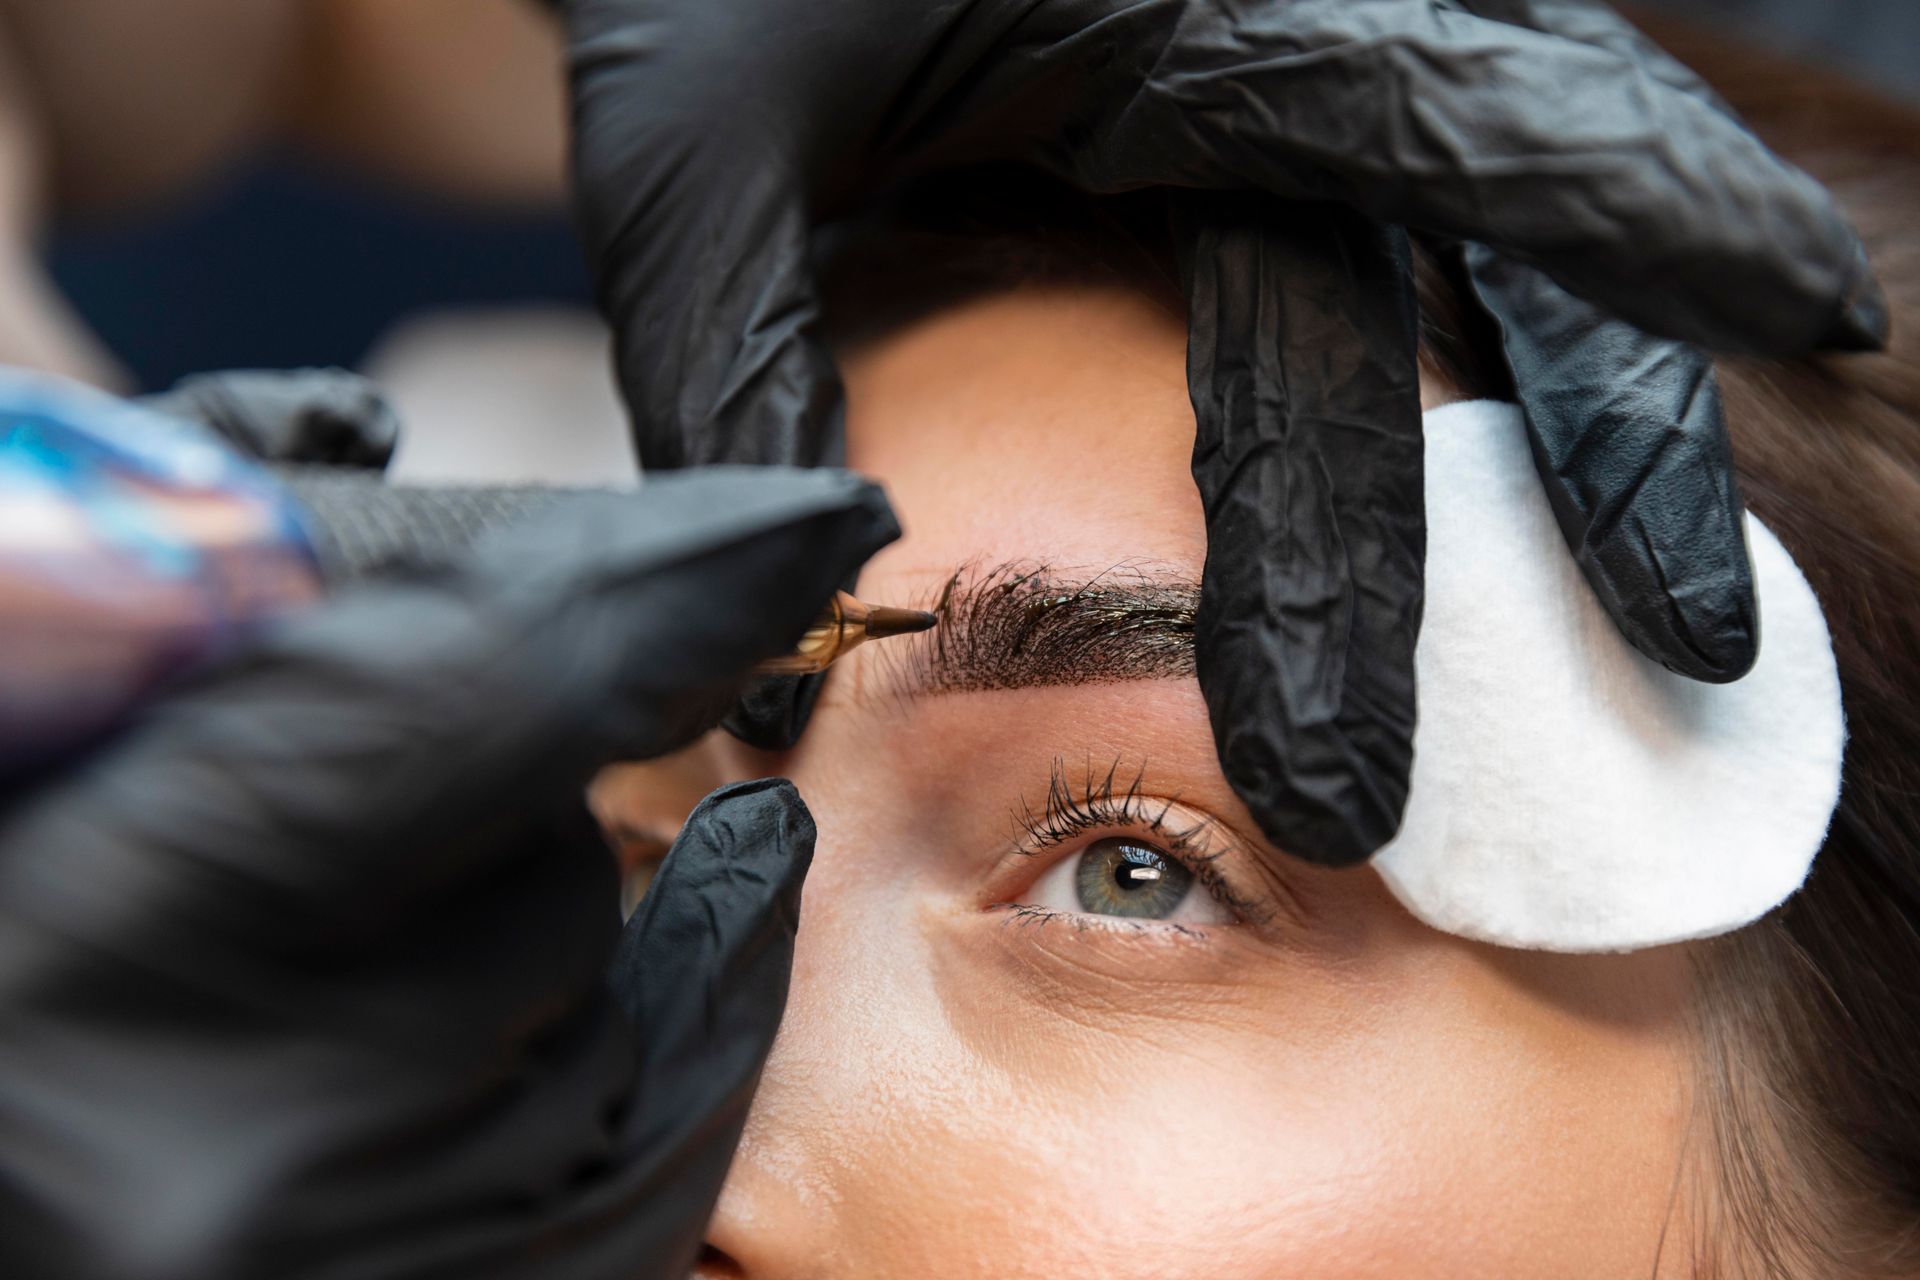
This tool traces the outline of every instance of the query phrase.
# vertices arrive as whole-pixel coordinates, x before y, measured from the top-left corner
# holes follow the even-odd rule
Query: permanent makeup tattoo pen
[[[820,671],[840,657],[865,641],[929,630],[939,621],[935,613],[865,603],[842,591],[836,594],[814,625],[805,632],[794,652],[761,663],[754,669],[760,674],[807,674]]]

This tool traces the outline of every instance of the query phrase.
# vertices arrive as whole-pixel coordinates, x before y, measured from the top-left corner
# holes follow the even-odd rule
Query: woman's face
[[[836,665],[801,747],[775,758],[723,746],[716,774],[780,773],[794,778],[820,826],[799,927],[789,1007],[711,1229],[705,1275],[1020,1277],[1618,1277],[1654,1275],[1687,1125],[1686,978],[1680,950],[1581,958],[1504,951],[1435,932],[1409,917],[1370,870],[1317,870],[1267,845],[1220,775],[1183,624],[1205,557],[1202,511],[1187,469],[1192,433],[1181,323],[1131,293],[1075,289],[999,296],[947,311],[846,360],[850,466],[885,483],[907,532],[862,574],[863,599],[929,605],[946,593],[950,624],[931,637],[871,644]],[[600,808],[647,826],[644,774],[602,790]]]

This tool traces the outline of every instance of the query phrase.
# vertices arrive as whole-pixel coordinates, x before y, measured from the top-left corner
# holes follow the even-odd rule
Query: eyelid
[[[1267,926],[1276,913],[1274,905],[1240,891],[1215,864],[1227,853],[1238,850],[1240,842],[1220,821],[1171,797],[1153,796],[1146,791],[1144,762],[1128,777],[1118,757],[1103,775],[1093,770],[1090,758],[1084,772],[1074,781],[1061,758],[1053,759],[1046,799],[1038,813],[1024,798],[1013,814],[1016,835],[1009,860],[1027,860],[1066,846],[1080,847],[1107,836],[1142,833],[1192,873],[1203,889],[1246,924]]]

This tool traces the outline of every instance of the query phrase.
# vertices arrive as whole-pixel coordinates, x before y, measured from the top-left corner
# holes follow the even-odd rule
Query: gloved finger
[[[129,883],[170,882],[174,907],[148,921],[156,946],[200,947],[208,937],[256,950],[334,944],[339,930],[377,921],[516,859],[551,828],[555,809],[576,812],[587,777],[606,761],[668,752],[717,721],[750,665],[793,644],[840,581],[898,530],[879,488],[841,472],[756,468],[720,470],[650,482],[640,493],[587,499],[481,545],[464,571],[411,584],[364,589],[283,625],[165,704],[82,772],[36,796],[11,833],[21,850],[12,869],[32,877],[36,858],[60,856],[39,871],[74,896],[75,918],[114,918],[110,906]],[[232,911],[233,884],[258,900],[248,913]]]
[[[736,462],[835,466],[842,460],[840,383],[833,363],[816,338],[821,314],[810,269],[810,190],[799,168],[797,122],[759,110],[731,113],[732,83],[772,72],[753,56],[762,33],[735,41],[724,6],[707,10],[720,29],[677,33],[682,42],[726,41],[705,64],[693,48],[655,48],[629,4],[576,0],[568,6],[575,111],[574,161],[577,221],[593,264],[600,306],[615,330],[617,368],[644,469]],[[708,27],[698,9],[681,15],[682,22]]]
[[[1192,470],[1206,509],[1208,553],[1196,626],[1197,665],[1223,771],[1264,831],[1281,849],[1317,862],[1346,865],[1368,856],[1396,832],[1407,795],[1415,714],[1413,661],[1422,607],[1425,535],[1422,437],[1416,359],[1417,318],[1405,235],[1330,206],[1285,206],[1263,198],[1192,195],[1176,205],[1191,307],[1188,375],[1198,424]]]
[[[1502,258],[1483,246],[1467,245],[1463,251],[1474,293],[1499,324],[1502,346],[1526,419],[1538,471],[1563,534],[1594,591],[1634,648],[1682,675],[1717,683],[1740,678],[1758,657],[1759,617],[1738,489],[1712,358],[1696,347],[1646,334],[1567,293],[1538,271]]]
[[[785,1005],[802,882],[814,852],[815,824],[790,782],[769,778],[722,788],[695,809],[623,934],[609,977],[617,1000],[643,1034],[629,1120],[621,1137],[621,1160],[634,1162],[620,1179],[633,1206],[629,1256],[647,1260],[647,1275],[687,1275],[741,1132],[758,1077]]]
[[[1608,5],[1590,0],[1461,0],[1465,7],[1480,17],[1530,29],[1608,51],[1634,63],[1662,85],[1701,100],[1734,120],[1738,114],[1698,75],[1652,41]]]
[[[1784,355],[1823,346],[1855,348],[1884,341],[1886,312],[1857,237],[1818,182],[1772,155],[1759,140],[1698,93],[1666,83],[1627,51],[1478,17],[1434,0],[1314,0],[1272,5],[1204,6],[1170,1],[1130,5],[1096,25],[1076,5],[1035,6],[1006,42],[1011,53],[942,109],[959,120],[974,114],[1005,127],[1013,100],[1044,164],[1100,191],[1150,184],[1262,187],[1283,197],[1339,201],[1389,222],[1488,244],[1545,269],[1563,285],[1644,329],[1723,350]],[[1090,139],[1079,147],[1060,146],[1058,137]]]
[[[594,263],[600,307],[614,329],[617,369],[643,469],[654,470],[713,463],[837,465],[844,459],[843,409],[838,372],[818,337],[821,315],[811,271],[808,191],[778,136],[755,136],[764,122],[752,113],[720,125],[671,104],[672,89],[658,80],[646,83],[619,5],[569,5],[574,34],[577,218]],[[758,749],[785,749],[798,739],[823,682],[819,677],[775,677],[751,684],[725,722],[730,732]]]
[[[754,138],[755,120],[729,121],[722,137],[665,105],[667,89],[637,82],[634,63],[621,46],[626,38],[617,9],[604,19],[592,3],[571,7],[575,27],[576,97],[583,103],[612,99],[599,113],[583,105],[575,144],[579,221],[594,262],[600,305],[615,333],[617,370],[643,468],[649,471],[713,463],[837,465],[844,459],[844,416],[838,372],[819,339],[820,311],[812,275],[807,193],[776,138]],[[760,749],[781,750],[797,741],[823,682],[819,677],[777,677],[753,683],[725,721],[729,732]],[[598,20],[615,23],[606,35],[595,35]],[[601,135],[618,129],[617,143]]]
[[[568,6],[575,105],[574,165],[577,221],[593,262],[600,306],[615,333],[616,367],[643,468],[649,471],[712,463],[838,465],[844,458],[843,408],[838,370],[819,340],[820,310],[812,274],[809,184],[798,168],[800,120],[730,110],[733,84],[772,74],[751,38],[733,40],[726,11],[692,9],[679,15],[696,30],[679,32],[666,49],[637,34],[631,5],[577,0]],[[752,681],[724,722],[731,733],[758,749],[781,750],[798,740],[824,681],[813,675]],[[702,72],[702,49],[724,60]]]
[[[368,379],[340,368],[291,370],[237,370],[195,375],[180,380],[170,391],[141,398],[143,403],[162,412],[206,424],[249,456],[268,461],[385,469],[397,444],[400,428],[398,417],[377,386]]]

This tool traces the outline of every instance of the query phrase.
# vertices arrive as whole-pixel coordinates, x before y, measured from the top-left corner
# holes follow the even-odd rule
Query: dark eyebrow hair
[[[922,602],[941,619],[937,627],[906,642],[879,646],[899,695],[922,695],[1183,677],[1194,675],[1194,618],[1199,599],[1198,583],[1151,572],[1140,563],[1123,563],[1089,575],[1059,570],[1045,563],[1011,562],[984,568],[971,562],[956,570],[933,601]]]

